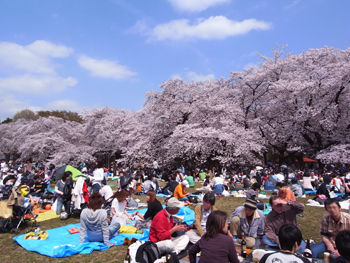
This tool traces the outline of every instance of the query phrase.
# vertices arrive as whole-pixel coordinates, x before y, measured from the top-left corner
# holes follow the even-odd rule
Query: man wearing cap
[[[185,192],[185,188],[188,187],[189,187],[189,183],[185,180],[176,186],[176,187],[174,191],[174,197],[181,201],[189,202],[187,201],[189,201],[187,196],[191,194]]]
[[[244,205],[237,208],[231,215],[229,220],[230,224],[230,231],[233,236],[242,236],[243,232],[247,243],[247,247],[252,248],[255,246],[256,240],[257,238],[261,238],[264,234],[265,220],[263,212],[257,209],[257,204],[255,200],[250,199],[246,199],[246,201]]]
[[[166,208],[160,211],[153,219],[150,229],[149,237],[150,241],[156,243],[161,254],[170,253],[179,253],[186,248],[189,242],[189,237],[186,235],[182,235],[175,238],[171,236],[177,232],[182,232],[186,230],[186,226],[182,224],[174,224],[173,215],[177,214],[184,203],[173,197],[168,200]]]

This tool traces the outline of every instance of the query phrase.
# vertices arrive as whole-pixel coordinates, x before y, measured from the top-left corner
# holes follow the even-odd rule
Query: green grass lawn
[[[123,262],[123,261],[127,248],[122,246],[113,247],[105,251],[96,251],[89,255],[76,255],[66,258],[51,258],[32,252],[28,252],[18,245],[16,245],[12,239],[16,235],[10,234],[0,234],[0,244],[1,258],[0,262],[4,263],[11,262],[19,262],[23,263],[28,262],[94,262],[101,262],[105,263],[110,262]],[[311,238],[317,241],[319,240],[320,224],[323,216],[326,212],[323,208],[306,206],[304,214],[304,217],[298,217],[298,221],[300,225],[304,238]],[[229,215],[238,206],[239,206],[244,202],[244,198],[222,197],[217,197],[216,207],[221,210],[226,211]],[[60,219],[54,219],[40,223],[40,229],[45,230],[65,225],[79,222],[79,219],[69,219],[65,221],[61,221]],[[133,198],[137,198],[144,202],[145,198],[142,196],[136,196]],[[299,199],[299,201],[305,203],[308,199]],[[191,188],[189,192],[193,192],[195,190]],[[25,233],[25,229],[20,233]]]

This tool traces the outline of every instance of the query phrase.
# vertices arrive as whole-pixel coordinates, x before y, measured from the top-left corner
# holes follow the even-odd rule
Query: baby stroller
[[[25,226],[29,222],[31,222],[33,227],[39,226],[36,220],[36,215],[33,214],[30,202],[24,202],[24,197],[18,192],[11,188],[11,192],[10,196],[6,195],[1,196],[3,197],[0,203],[0,232],[7,232],[20,233],[20,226]],[[5,199],[4,197],[9,197]]]

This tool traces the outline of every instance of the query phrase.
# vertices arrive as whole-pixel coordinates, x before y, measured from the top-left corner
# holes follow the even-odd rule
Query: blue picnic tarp
[[[101,242],[91,242],[79,243],[80,234],[70,234],[68,229],[76,227],[79,228],[81,224],[72,224],[48,230],[47,231],[49,235],[46,240],[28,240],[24,239],[24,235],[17,236],[13,238],[14,241],[28,251],[38,252],[37,253],[51,257],[66,257],[77,254],[89,254],[96,250],[102,251],[110,248]],[[142,241],[147,241],[149,238],[149,229],[144,229],[144,233],[142,234],[121,233],[110,239],[110,243],[115,243],[115,246],[122,245],[125,238],[135,238]],[[191,225],[195,220],[194,211],[187,207],[182,207],[177,215],[184,216],[183,222]],[[141,210],[129,211],[133,212],[137,211],[141,213],[145,213],[147,209],[139,209]]]

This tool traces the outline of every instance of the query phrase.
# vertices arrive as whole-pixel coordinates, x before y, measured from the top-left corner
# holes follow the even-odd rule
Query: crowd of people
[[[28,161],[26,163],[1,161],[0,199],[4,200],[9,198],[13,192],[19,191],[30,204],[40,203],[47,192],[52,192],[51,185],[55,185],[53,191],[57,215],[64,213],[70,217],[79,210],[80,226],[80,242],[101,242],[111,247],[110,239],[117,235],[120,228],[133,222],[138,230],[149,229],[149,240],[156,244],[161,254],[173,253],[179,255],[188,254],[191,263],[196,262],[197,253],[200,253],[200,262],[239,262],[235,246],[245,240],[247,248],[267,248],[272,251],[261,258],[260,262],[310,262],[303,256],[306,249],[310,249],[312,258],[323,257],[325,251],[338,262],[350,262],[350,214],[342,211],[340,201],[346,200],[350,192],[350,173],[344,168],[327,166],[320,170],[315,169],[302,171],[298,170],[291,171],[285,164],[276,168],[271,165],[249,169],[241,168],[234,169],[226,167],[219,169],[186,169],[182,166],[161,171],[156,161],[148,170],[142,164],[138,167],[112,167],[108,170],[98,163],[90,165],[82,163],[79,167],[83,175],[73,180],[72,172],[66,171],[58,178],[53,165],[46,167],[42,164]],[[311,193],[315,201],[323,205],[327,213],[323,218],[320,228],[320,242],[313,244],[307,248],[296,218],[304,215],[304,204],[296,200],[307,193]],[[246,198],[239,207],[232,207],[230,216],[215,206],[217,197],[230,196],[239,191],[243,191]],[[194,205],[195,222],[191,226],[181,223],[176,215],[184,205]],[[128,208],[137,207],[139,203],[132,198],[142,194],[146,195],[147,207],[146,214],[128,212]],[[266,204],[260,198],[261,191],[270,191],[269,204],[272,210],[265,216]],[[118,184],[114,191],[108,183],[109,178],[117,178]],[[160,194],[167,197],[164,208],[156,196]],[[193,190],[197,195],[190,194],[187,189],[195,187],[195,182],[202,185]],[[316,227],[312,221],[309,227]]]

